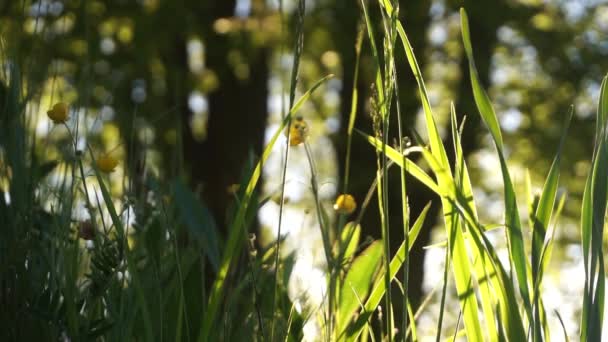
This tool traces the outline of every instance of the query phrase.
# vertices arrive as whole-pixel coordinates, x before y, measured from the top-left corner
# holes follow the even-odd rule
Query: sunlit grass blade
[[[450,257],[452,261],[454,278],[462,309],[467,337],[471,340],[483,340],[479,320],[478,304],[476,300],[470,263],[467,253],[462,231],[455,222],[456,218],[454,209],[451,202],[443,195],[442,202],[446,232],[449,243]],[[413,49],[401,24],[397,23],[397,30],[405,52],[409,65],[417,81],[422,104],[431,152],[437,161],[439,169],[444,173],[444,178],[437,175],[439,190],[445,194],[454,193],[454,188],[450,189],[447,181],[452,179],[452,176],[445,148],[436,125],[420,69],[413,53]]]
[[[274,145],[294,113],[296,113],[303,104],[320,85],[334,75],[328,75],[320,80],[299,99],[286,116],[266,147],[249,180],[234,219],[231,224],[229,230],[230,234],[222,255],[220,266],[209,297],[208,305],[206,314],[202,318],[202,324],[198,339],[199,342],[208,341],[211,328],[216,319],[220,303],[223,297],[225,283],[232,261],[237,258],[240,250],[239,246],[242,241],[243,237],[244,224],[252,196],[260,178],[262,171],[262,167],[268,158]]]
[[[363,330],[367,325],[368,320],[379,304],[383,296],[386,289],[384,285],[384,275],[380,274],[377,278],[372,288],[372,292],[366,301],[363,310],[355,321],[350,324],[345,331],[340,334],[338,340],[351,341],[357,340]],[[402,266],[409,254],[409,252],[413,246],[422,228],[431,203],[428,203],[412,226],[409,232],[409,245],[406,252],[405,242],[403,242],[390,262],[389,270],[390,280],[394,279],[397,273]],[[382,273],[386,273],[386,268],[384,265]]]
[[[585,284],[583,296],[583,305],[581,327],[581,341],[596,341],[601,340],[604,308],[605,282],[605,269],[603,251],[603,236],[607,203],[608,181],[606,174],[608,174],[608,136],[606,119],[608,115],[608,88],[606,84],[608,78],[605,76],[601,89],[600,99],[597,112],[596,131],[596,139],[591,168],[586,181],[581,212],[581,224],[583,255],[585,270]]]
[[[441,195],[438,185],[425,171],[409,159],[403,157],[403,155],[393,148],[389,146],[385,146],[385,150],[387,157],[393,161],[397,165],[403,168],[404,166],[408,173],[425,185],[436,194]],[[361,135],[378,151],[382,151],[382,142],[378,139],[372,136],[366,134],[358,130],[354,130]],[[417,151],[417,149],[412,148],[411,151]],[[403,165],[405,160],[405,166]]]
[[[494,312],[494,305],[495,307],[493,292],[490,286],[491,282],[495,276],[494,272],[490,273],[486,273],[486,266],[489,262],[485,253],[477,247],[474,243],[470,242],[468,247],[472,253],[474,271],[479,284],[480,297],[488,334],[489,341],[498,341],[498,334]],[[461,194],[475,219],[478,220],[475,205],[472,187],[461,144],[461,133],[458,129],[454,104],[452,102],[451,107],[451,123],[452,135],[455,153],[455,181],[457,191]],[[466,223],[462,222],[463,226]]]
[[[354,222],[350,222],[345,225],[342,231],[341,236],[341,241],[340,245],[343,247],[342,258],[342,262],[346,262],[354,255],[358,248],[360,239],[361,231],[361,227]]]
[[[485,276],[482,280],[489,278],[496,293],[496,300],[498,305],[500,318],[498,320],[501,324],[502,329],[499,332],[503,329],[508,338],[515,341],[524,340],[526,335],[524,330],[519,312],[514,289],[510,277],[503,267],[493,246],[484,234],[484,228],[475,217],[473,210],[468,204],[469,201],[460,193],[452,178],[450,178],[445,170],[428,150],[423,148],[421,151],[423,156],[440,181],[444,184],[446,189],[446,201],[450,203],[451,207],[463,217],[467,223],[469,235],[472,239],[477,250],[486,254],[488,262],[484,265],[485,269]],[[466,328],[466,314],[465,317],[465,330]]]
[[[381,261],[382,253],[382,244],[377,241],[373,243],[354,260],[342,284],[341,296],[339,301],[338,318],[336,327],[338,332],[342,332],[347,325],[357,309],[358,305],[358,298],[366,298],[369,292],[377,268]]]
[[[543,322],[541,313],[542,309],[542,305],[539,291],[542,280],[541,270],[542,264],[541,258],[543,252],[546,248],[547,243],[550,243],[552,236],[547,242],[546,237],[553,211],[556,198],[560,172],[559,171],[561,156],[561,151],[566,137],[569,124],[573,114],[573,108],[571,108],[568,116],[557,152],[552,164],[541,193],[533,218],[533,234],[532,239],[531,264],[532,280],[534,285],[533,292],[534,319],[533,334],[533,341],[539,341],[543,338],[541,334],[546,322]]]
[[[532,310],[530,296],[529,284],[527,274],[527,260],[525,251],[517,201],[514,189],[503,152],[503,143],[497,118],[488,96],[481,84],[475,66],[469,30],[468,19],[465,10],[461,7],[461,23],[462,35],[466,54],[469,61],[470,76],[474,98],[479,111],[483,120],[488,127],[496,145],[501,168],[504,186],[505,218],[509,254],[511,263],[516,275],[519,289],[530,324],[532,324]]]

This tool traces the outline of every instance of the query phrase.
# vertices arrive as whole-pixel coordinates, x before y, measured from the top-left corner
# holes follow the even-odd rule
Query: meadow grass
[[[289,142],[295,116],[314,91],[333,75],[326,76],[296,99],[298,68],[303,46],[304,0],[300,0],[288,110],[263,152],[246,173],[236,193],[226,241],[222,241],[207,207],[179,178],[166,182],[151,176],[146,181],[150,199],[134,196],[123,202],[112,196],[108,177],[91,145],[78,150],[79,129],[69,123],[53,127],[69,131],[69,159],[40,162],[25,110],[37,100],[25,91],[21,81],[28,77],[8,51],[3,51],[12,65],[0,88],[0,185],[5,195],[0,197],[0,268],[3,340],[180,340],[195,341],[234,340],[294,341],[303,338],[303,326],[310,321],[320,326],[319,341],[418,340],[415,316],[427,307],[423,304],[415,314],[408,299],[409,252],[422,229],[430,203],[418,217],[409,218],[407,179],[417,179],[440,197],[445,238],[445,264],[435,340],[463,336],[472,341],[548,341],[551,335],[541,285],[551,257],[558,217],[566,197],[558,197],[561,151],[567,137],[570,114],[540,195],[535,202],[530,192],[523,203],[517,197],[504,152],[505,148],[497,116],[477,74],[466,12],[461,10],[461,30],[475,102],[495,146],[503,181],[504,222],[481,223],[460,141],[467,128],[459,122],[453,105],[450,114],[450,141],[442,140],[416,57],[398,15],[398,9],[390,0],[380,0],[375,5],[361,1],[365,27],[356,43],[355,84],[357,79],[363,36],[367,36],[375,66],[371,113],[375,123],[368,133],[356,130],[358,93],[355,86],[348,125],[343,194],[348,194],[352,139],[366,139],[371,153],[376,153],[377,174],[366,199],[356,199],[363,207],[352,223],[340,212],[334,220],[321,203],[314,156],[307,142],[303,142],[310,169],[315,214],[321,230],[327,285],[324,303],[320,307],[296,310],[287,285],[293,260],[281,254],[281,238],[264,250],[251,243],[251,228],[258,208],[269,199],[256,200],[262,169],[276,143],[286,133]],[[595,146],[583,198],[580,223],[585,272],[580,337],[584,342],[601,340],[604,307],[605,275],[602,245],[608,194],[608,77],[603,80],[597,113]],[[394,58],[403,53],[417,82],[428,142],[415,137],[413,146],[406,144],[399,103],[398,76]],[[360,219],[371,200],[378,201],[383,239],[362,246]],[[449,278],[453,280],[464,328],[456,327],[453,336],[441,336]],[[401,212],[402,222],[403,240],[394,255],[390,249],[389,209]],[[486,233],[490,228],[503,230],[509,257],[505,265]],[[288,153],[286,148],[281,176],[279,234],[282,220]],[[526,238],[519,212],[524,203],[529,206],[531,239]],[[83,201],[90,220],[87,224],[73,219],[79,201]],[[400,169],[400,187],[388,186],[388,169],[393,166]],[[389,121],[398,120],[397,146],[390,146]],[[395,322],[393,309],[397,300],[406,311],[402,322]],[[372,6],[381,13],[381,23],[372,23],[368,14]],[[388,191],[400,191],[402,203],[389,203]],[[45,176],[56,173],[58,181],[43,187]],[[419,156],[429,165],[425,170],[411,159]],[[392,286],[401,288],[401,298],[395,298]],[[455,162],[449,162],[447,150],[454,150]],[[132,209],[135,213],[135,221],[128,220]],[[382,311],[381,320],[373,314]]]

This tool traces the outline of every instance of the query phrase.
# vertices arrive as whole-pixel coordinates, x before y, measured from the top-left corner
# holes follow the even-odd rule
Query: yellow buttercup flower
[[[290,133],[289,142],[290,146],[296,146],[301,144],[307,139],[309,131],[308,124],[304,121],[302,117],[296,117],[292,122],[290,129]]]
[[[58,102],[49,110],[47,112],[48,117],[56,124],[63,123],[67,121],[68,117],[68,107],[66,103],[62,102]]]
[[[349,194],[343,194],[339,195],[334,204],[334,210],[340,214],[349,214],[353,213],[356,209],[357,208],[357,204],[353,196]]]
[[[97,158],[96,164],[99,170],[103,172],[108,173],[113,172],[116,167],[118,164],[118,160],[110,155],[108,154],[104,154],[106,155],[102,155]]]

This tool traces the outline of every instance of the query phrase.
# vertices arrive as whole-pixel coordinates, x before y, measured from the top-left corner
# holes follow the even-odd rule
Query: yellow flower
[[[98,168],[103,172],[108,173],[113,172],[116,167],[118,164],[118,160],[108,154],[104,154],[106,155],[99,156],[96,162]]]
[[[304,121],[302,117],[296,117],[292,122],[290,129],[290,133],[289,142],[290,146],[296,146],[302,143],[306,140],[308,136],[309,130],[307,123]]]
[[[62,102],[58,102],[49,110],[47,112],[48,117],[56,124],[63,123],[68,120],[68,107],[66,103]]]
[[[353,196],[349,194],[343,194],[339,195],[334,204],[334,210],[340,214],[349,214],[353,213],[356,209],[357,208],[357,204]]]

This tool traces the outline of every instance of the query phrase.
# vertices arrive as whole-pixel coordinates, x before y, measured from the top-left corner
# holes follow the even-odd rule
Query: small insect
[[[356,210],[357,206],[357,204],[353,196],[349,194],[342,194],[337,197],[337,198],[333,206],[334,210],[340,214],[347,214],[347,215],[352,213]]]
[[[303,143],[308,137],[309,133],[309,129],[308,125],[300,115],[292,121],[289,134],[289,142],[290,146],[297,146]]]
[[[62,102],[58,102],[49,110],[47,112],[48,117],[56,124],[63,123],[67,121],[69,115],[68,114],[68,107],[66,103]]]

